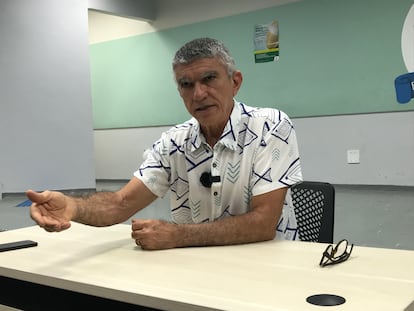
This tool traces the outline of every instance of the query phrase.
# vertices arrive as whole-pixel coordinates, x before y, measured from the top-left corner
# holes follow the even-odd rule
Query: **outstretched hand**
[[[69,228],[71,224],[70,223],[75,209],[74,202],[62,193],[50,191],[45,191],[40,193],[32,190],[26,191],[26,196],[33,202],[30,209],[31,218],[41,227],[50,232],[59,232]]]

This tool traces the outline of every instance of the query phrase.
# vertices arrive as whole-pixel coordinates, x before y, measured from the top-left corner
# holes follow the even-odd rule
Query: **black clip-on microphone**
[[[211,188],[212,183],[215,182],[220,182],[221,180],[220,176],[213,176],[212,177],[211,172],[204,172],[200,177],[200,181],[203,186],[207,188]]]

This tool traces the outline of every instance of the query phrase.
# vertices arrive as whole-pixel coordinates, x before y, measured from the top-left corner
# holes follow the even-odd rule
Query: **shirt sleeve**
[[[141,180],[157,197],[164,197],[169,189],[170,183],[170,172],[171,172],[169,160],[169,139],[167,133],[163,133],[160,139],[153,144],[152,148],[146,154],[144,161],[141,165],[138,170],[134,172],[134,176]]]
[[[294,184],[303,180],[302,175],[296,134],[292,123],[288,116],[281,112],[281,116],[280,121],[272,123],[266,122],[263,132],[262,142],[257,149],[253,167],[252,190],[252,195],[257,195],[281,188],[285,187],[289,187]]]

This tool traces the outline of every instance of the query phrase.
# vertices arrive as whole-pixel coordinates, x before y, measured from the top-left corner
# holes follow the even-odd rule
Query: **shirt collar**
[[[221,144],[226,147],[232,150],[236,150],[238,137],[241,121],[241,112],[240,103],[234,100],[234,104],[232,112],[229,119],[217,144]],[[202,143],[206,143],[204,136],[200,133],[200,126],[198,122],[195,118],[191,118],[191,123],[193,123],[192,131],[190,135],[191,139],[191,150],[192,152],[196,150],[201,147]]]

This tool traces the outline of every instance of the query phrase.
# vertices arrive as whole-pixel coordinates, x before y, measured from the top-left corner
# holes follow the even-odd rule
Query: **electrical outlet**
[[[357,149],[353,149],[351,150],[347,150],[347,163],[350,164],[359,164],[360,162],[360,151]]]

